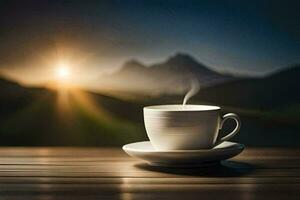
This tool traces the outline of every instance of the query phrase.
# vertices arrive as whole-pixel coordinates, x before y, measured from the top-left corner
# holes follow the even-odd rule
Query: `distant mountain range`
[[[294,65],[273,73],[265,77],[257,78],[243,78],[237,79],[224,83],[202,89],[195,98],[205,101],[222,105],[228,105],[238,107],[242,107],[260,109],[269,109],[280,108],[297,105],[300,106],[300,86],[299,82],[300,74],[300,65]]]
[[[234,76],[222,74],[212,70],[200,63],[190,56],[186,54],[178,53],[168,59],[164,62],[147,66],[136,60],[132,60],[125,63],[120,70],[110,75],[100,76],[98,84],[101,89],[105,89],[130,92],[140,94],[148,94],[152,95],[167,94],[181,94],[187,91],[191,86],[191,80],[197,80],[201,87],[205,87],[228,81],[234,79]]]
[[[300,65],[298,64],[274,72],[263,77],[236,77],[231,75],[219,73],[200,63],[190,56],[186,54],[178,53],[168,59],[164,62],[147,66],[137,61],[133,60],[128,62],[118,71],[105,77],[101,77],[101,85],[108,90],[114,90],[128,93],[164,96],[169,95],[183,95],[191,86],[191,80],[197,80],[200,84],[200,90],[197,95],[193,99],[221,105],[225,105],[237,107],[261,109],[271,109],[291,105],[300,104],[299,92],[300,88],[299,80],[300,76]]]

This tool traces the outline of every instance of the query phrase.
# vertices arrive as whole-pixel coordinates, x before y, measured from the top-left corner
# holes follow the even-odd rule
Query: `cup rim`
[[[156,111],[173,112],[191,112],[208,111],[214,111],[222,109],[218,106],[210,105],[204,105],[188,104],[183,106],[182,104],[167,104],[165,105],[156,105],[148,106],[144,107],[144,110]]]

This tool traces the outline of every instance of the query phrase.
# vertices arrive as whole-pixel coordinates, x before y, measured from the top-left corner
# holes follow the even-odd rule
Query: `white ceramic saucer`
[[[146,141],[142,142],[138,142],[129,144],[123,146],[123,150],[128,154],[133,157],[141,159],[145,161],[149,164],[154,166],[177,167],[192,167],[205,166],[219,163],[220,161],[228,159],[233,157],[237,155],[242,152],[245,147],[243,144],[236,143],[227,141],[223,142],[211,149],[191,150],[177,150],[161,151],[157,150],[151,145],[150,141]]]

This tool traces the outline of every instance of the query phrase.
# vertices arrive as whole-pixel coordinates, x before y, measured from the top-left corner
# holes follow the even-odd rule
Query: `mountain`
[[[156,95],[163,94],[181,94],[188,90],[191,86],[191,80],[198,80],[200,87],[204,87],[234,79],[232,76],[221,74],[212,70],[200,63],[190,56],[186,54],[178,53],[168,59],[164,62],[147,66],[138,61],[134,60],[126,62],[120,70],[110,75],[100,77],[98,84],[102,89],[106,89],[123,91],[136,93]]]
[[[73,89],[69,91],[59,91],[43,88],[37,88],[25,87],[13,81],[2,78],[0,78],[0,138],[1,136],[0,145],[43,146],[58,146],[62,145],[67,146],[120,146],[120,145],[141,140],[145,140],[146,136],[144,132],[142,120],[142,108],[144,105],[123,100],[103,95],[77,89]]]
[[[43,90],[37,88],[33,88],[29,90],[28,89],[13,81],[3,78],[0,77],[0,103],[1,101],[0,108],[0,114],[1,112],[0,119],[4,118],[11,113],[16,110],[20,109],[24,106],[31,102],[35,95],[43,94]]]
[[[265,77],[257,78],[246,78],[233,80],[225,83],[221,84],[202,89],[195,98],[200,100],[217,104],[222,105],[226,105],[230,106],[247,108],[264,109],[269,109],[280,108],[297,104],[300,105],[300,86],[299,82],[300,72],[300,65],[295,65],[273,73]]]

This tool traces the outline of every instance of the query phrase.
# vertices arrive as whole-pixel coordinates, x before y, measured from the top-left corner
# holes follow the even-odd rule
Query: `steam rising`
[[[185,96],[183,102],[183,106],[186,105],[187,101],[193,96],[198,93],[199,89],[200,89],[200,85],[198,81],[199,80],[194,79],[189,83],[191,83],[191,87],[190,89]]]

